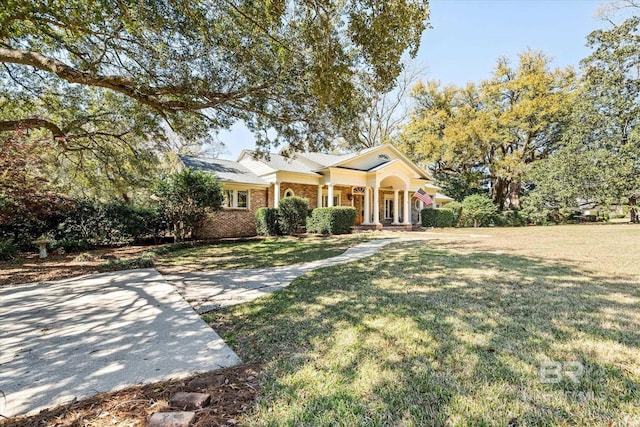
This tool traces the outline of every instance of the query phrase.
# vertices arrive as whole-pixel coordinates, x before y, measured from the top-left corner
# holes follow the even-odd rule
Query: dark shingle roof
[[[217,179],[223,182],[227,182],[260,185],[267,186],[268,184],[244,166],[237,162],[226,160],[210,158],[204,158],[185,155],[178,155],[184,166],[198,170],[201,169],[205,172],[211,173],[215,175]]]
[[[310,169],[310,167],[294,157],[290,158],[277,154],[270,153],[268,158],[260,158],[259,160],[277,171],[282,171],[306,174],[314,175],[318,175],[317,173]],[[247,150],[246,153],[253,155],[254,151]]]

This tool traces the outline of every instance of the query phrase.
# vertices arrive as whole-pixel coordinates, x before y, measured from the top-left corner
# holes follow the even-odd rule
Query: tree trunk
[[[180,221],[176,221],[173,226],[174,230],[174,240],[175,242],[179,242],[183,241],[183,231],[182,222]]]
[[[519,199],[521,187],[521,181],[511,181],[509,184],[509,204],[508,208],[511,210],[519,210],[520,206]]]
[[[497,208],[500,212],[504,209],[506,198],[507,193],[509,188],[509,182],[505,178],[499,177],[493,181],[493,185],[491,191],[491,197],[495,204]]]

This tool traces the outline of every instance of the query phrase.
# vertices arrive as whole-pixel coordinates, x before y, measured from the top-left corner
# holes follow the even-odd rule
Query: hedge
[[[423,209],[421,212],[421,222],[423,227],[452,227],[454,220],[454,215],[453,211],[446,209]]]
[[[457,201],[453,201],[444,205],[441,209],[448,210],[453,212],[453,227],[457,227],[461,226],[462,212],[462,203]]]
[[[278,221],[280,229],[282,233],[288,235],[297,233],[299,228],[305,225],[306,218],[308,213],[308,199],[296,196],[282,198],[279,202],[278,211]]]
[[[83,250],[100,245],[114,245],[145,241],[145,239],[157,239],[159,235],[167,230],[167,223],[161,211],[155,207],[135,206],[116,201],[103,202],[95,199],[78,199],[71,201],[65,211],[42,214],[37,219],[19,218],[9,223],[0,224],[0,252],[4,258],[11,256],[12,246],[17,250],[34,250],[31,241],[43,234],[52,239],[51,249],[63,249],[68,252]]]
[[[351,233],[352,228],[355,224],[356,214],[356,209],[352,207],[325,207],[313,209],[311,217],[307,218],[307,232],[323,234],[346,234]]]
[[[262,207],[256,210],[255,214],[257,234],[267,236],[273,236],[280,235],[281,233],[278,220],[278,209],[274,208]]]

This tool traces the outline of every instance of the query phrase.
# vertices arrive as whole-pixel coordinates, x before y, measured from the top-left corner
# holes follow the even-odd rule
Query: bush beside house
[[[295,196],[285,197],[279,201],[278,212],[278,222],[279,228],[283,234],[287,235],[296,234],[300,228],[304,226],[306,221],[308,210],[308,199]]]
[[[282,234],[280,230],[279,224],[279,220],[278,209],[276,208],[261,207],[257,209],[255,214],[256,222],[256,229],[258,235],[267,236],[276,236]]]
[[[97,246],[139,243],[150,239],[157,240],[158,236],[167,232],[168,225],[162,211],[157,207],[137,206],[114,200],[103,202],[96,199],[78,199],[69,201],[66,210],[43,215],[35,220],[26,219],[5,224],[0,224],[0,259],[10,259],[20,250],[31,251],[35,248],[31,242],[43,234],[51,239],[50,249],[62,249],[67,252],[85,250]]]
[[[460,221],[462,217],[462,211],[463,207],[461,202],[456,201],[452,201],[444,205],[441,209],[447,210],[451,211],[453,215],[452,224],[453,227],[457,227],[460,226]]]
[[[352,207],[324,207],[314,209],[311,216],[307,220],[307,231],[312,233],[325,234],[346,234],[351,233],[352,228],[355,224],[356,214],[356,209]]]
[[[445,227],[452,227],[454,224],[454,212],[447,209],[442,208],[438,209],[423,209],[421,212],[421,223],[423,227],[436,227],[440,228]]]

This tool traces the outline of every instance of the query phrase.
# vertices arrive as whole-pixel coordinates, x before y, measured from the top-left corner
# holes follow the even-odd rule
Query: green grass
[[[459,230],[441,233],[440,241],[398,243],[386,248],[372,258],[308,273],[284,290],[244,305],[233,307],[205,317],[245,361],[263,362],[261,396],[254,411],[242,421],[250,425],[498,425],[640,425],[640,271],[637,245],[640,227],[583,226],[489,230]],[[575,384],[566,375],[559,384],[541,382],[540,365],[546,361],[580,362],[586,370]],[[620,247],[613,263],[609,248]],[[490,236],[468,238],[469,232]]]
[[[155,263],[157,268],[162,272],[191,271],[270,267],[287,265],[318,260],[340,255],[349,248],[370,239],[367,235],[355,234],[351,235],[335,236],[284,237],[236,242],[223,242],[199,246],[184,248],[170,252],[166,251],[159,253]]]

